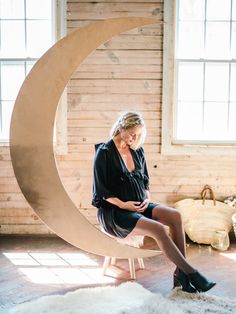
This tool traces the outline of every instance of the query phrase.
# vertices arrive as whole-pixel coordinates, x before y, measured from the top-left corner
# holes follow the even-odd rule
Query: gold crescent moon
[[[131,257],[145,257],[157,255],[157,251],[140,249],[121,244],[107,236],[90,223],[79,211],[66,193],[59,176],[54,156],[53,145],[53,132],[55,115],[58,102],[63,91],[73,72],[82,61],[99,46],[114,36],[130,29],[144,25],[161,23],[153,18],[115,18],[96,22],[77,30],[60,40],[45,53],[36,63],[22,85],[16,100],[11,120],[10,137],[10,152],[15,175],[22,192],[29,203],[36,213],[45,224],[59,236],[73,245],[81,249],[98,255],[124,258]]]

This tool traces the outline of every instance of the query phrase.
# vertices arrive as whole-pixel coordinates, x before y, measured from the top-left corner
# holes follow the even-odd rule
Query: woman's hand
[[[150,199],[146,198],[148,199],[145,199],[142,203],[135,201],[130,201],[124,202],[124,206],[123,204],[122,208],[130,211],[141,212],[142,212],[147,208],[150,201]]]
[[[124,202],[122,206],[122,209],[126,209],[127,210],[137,212],[141,212],[145,210],[143,209],[141,209],[141,203],[136,201],[126,201],[128,202]]]
[[[134,201],[130,201],[124,202],[122,201],[118,198],[109,198],[105,200],[109,202],[115,205],[123,209],[136,212],[142,212],[147,208],[150,201],[150,198],[148,197],[142,202]],[[148,194],[147,196],[149,196]]]
[[[147,208],[150,202],[150,199],[148,198],[144,200],[140,205],[140,212],[142,210],[143,211]]]

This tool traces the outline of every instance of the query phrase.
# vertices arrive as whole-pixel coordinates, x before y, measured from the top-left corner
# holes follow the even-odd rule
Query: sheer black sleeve
[[[142,157],[142,171],[144,179],[144,185],[146,190],[149,190],[149,176],[146,162],[145,158],[144,149],[141,147],[140,149]]]
[[[101,207],[103,203],[106,199],[111,197],[115,197],[113,193],[109,190],[109,179],[107,171],[108,167],[109,160],[108,157],[108,152],[106,148],[105,149],[102,143],[97,149],[94,161],[93,176],[93,197],[92,204],[96,207]]]

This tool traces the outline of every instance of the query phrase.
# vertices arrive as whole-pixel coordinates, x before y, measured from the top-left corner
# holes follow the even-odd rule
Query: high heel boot
[[[189,273],[187,276],[191,285],[195,287],[199,292],[205,292],[209,290],[216,285],[216,283],[211,281],[209,281],[202,275],[198,272],[193,272],[195,273]]]
[[[173,275],[173,289],[176,287],[182,286],[181,285],[177,279],[175,278],[178,276],[179,272],[180,271],[178,267],[176,267],[176,268]]]
[[[180,287],[181,285],[177,278],[178,275],[176,274],[174,274],[173,279],[173,289],[176,287]]]
[[[174,287],[181,286],[182,286],[182,290],[189,293],[196,293],[197,291],[191,284],[188,277],[185,273],[180,270],[179,271],[174,273]]]

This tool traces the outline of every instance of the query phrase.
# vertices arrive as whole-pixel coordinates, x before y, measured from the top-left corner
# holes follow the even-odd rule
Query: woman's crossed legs
[[[144,235],[152,237],[157,243],[159,247],[174,264],[185,273],[187,274],[195,272],[195,269],[187,262],[185,257],[186,253],[185,248],[185,237],[180,213],[176,209],[161,205],[159,205],[153,209],[152,215],[152,219],[141,217],[138,221],[135,227],[129,235],[129,236],[138,235]],[[164,225],[168,226],[170,230],[170,237]]]

